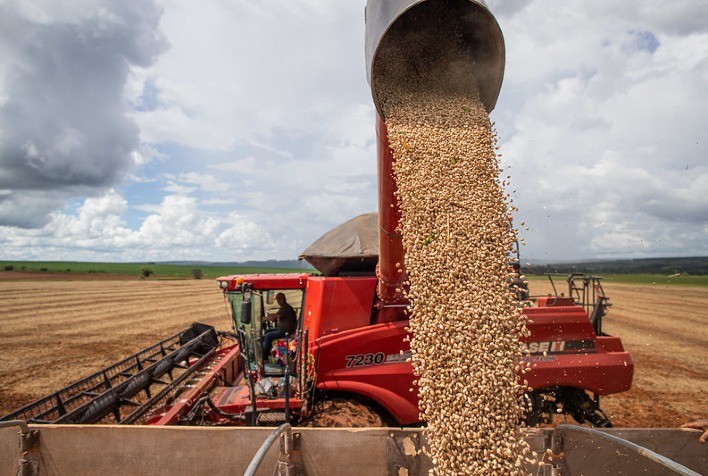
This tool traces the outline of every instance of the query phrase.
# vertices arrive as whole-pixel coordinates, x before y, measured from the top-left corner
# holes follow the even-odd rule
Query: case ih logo
[[[594,340],[576,340],[574,341],[559,341],[537,342],[522,343],[522,351],[526,354],[540,354],[544,353],[549,354],[586,353],[592,353],[596,352]]]

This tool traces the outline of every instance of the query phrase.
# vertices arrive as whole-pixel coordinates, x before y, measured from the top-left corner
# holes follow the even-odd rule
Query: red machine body
[[[301,290],[304,294],[299,309],[298,339],[307,339],[308,359],[300,360],[302,368],[294,368],[294,375],[309,374],[313,380],[311,393],[296,387],[288,400],[282,397],[254,398],[246,381],[245,362],[237,358],[238,345],[222,349],[224,364],[213,369],[222,382],[233,382],[230,386],[212,386],[211,401],[223,414],[244,415],[253,413],[284,412],[287,404],[293,420],[305,417],[313,405],[313,400],[337,397],[363,402],[380,413],[388,423],[399,425],[421,424],[407,335],[407,319],[380,323],[380,314],[392,315],[376,295],[378,280],[374,277],[327,277],[293,274],[288,275],[236,275],[218,279],[227,296],[240,298],[243,288],[255,295],[275,290]],[[586,310],[570,297],[536,297],[534,306],[523,308],[532,335],[522,340],[526,350],[522,359],[531,362],[532,368],[519,381],[526,380],[538,395],[547,398],[550,393],[573,412],[573,405],[563,399],[578,398],[579,392],[593,394],[596,403],[599,396],[625,391],[631,386],[634,364],[618,338],[597,333]],[[176,423],[178,415],[185,415],[206,389],[193,389],[194,396],[161,411],[147,423],[156,424]],[[210,412],[208,419],[222,424],[230,423],[216,412]],[[269,378],[255,367],[250,371],[255,379]],[[404,303],[396,309],[404,310]]]

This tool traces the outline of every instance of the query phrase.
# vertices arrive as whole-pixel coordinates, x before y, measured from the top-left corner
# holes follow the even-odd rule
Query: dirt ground
[[[197,321],[227,330],[229,323],[221,293],[212,279],[169,281],[126,279],[55,280],[44,274],[33,279],[0,280],[0,341],[3,354],[0,366],[0,415],[11,411],[139,350]],[[620,336],[635,362],[634,385],[629,392],[604,398],[601,404],[617,427],[675,427],[691,419],[708,416],[708,368],[705,364],[708,354],[708,288],[689,288],[609,284],[604,287],[614,303],[604,325],[605,332]]]
[[[614,305],[606,320],[605,332],[621,337],[635,364],[635,372],[632,389],[628,392],[605,398],[603,405],[619,427],[675,427],[691,419],[708,417],[708,314],[708,288],[680,288],[663,286],[611,285],[606,287]]]
[[[48,272],[26,271],[14,271],[10,272],[0,272],[0,282],[7,281],[47,280],[52,281],[71,281],[102,280],[119,281],[130,280],[134,281],[137,279],[135,275],[120,275],[104,273],[62,273]]]

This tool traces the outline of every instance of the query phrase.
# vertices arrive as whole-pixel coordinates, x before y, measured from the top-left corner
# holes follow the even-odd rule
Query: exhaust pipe
[[[476,83],[482,102],[489,113],[493,110],[502,85],[505,57],[504,40],[499,26],[483,0],[368,0],[365,12],[366,20],[365,50],[368,80],[377,112],[379,199],[379,261],[376,272],[379,279],[378,295],[385,307],[379,318],[380,323],[403,319],[400,306],[394,306],[404,301],[402,292],[406,274],[399,271],[404,265],[404,254],[401,237],[397,230],[401,214],[395,199],[396,185],[392,175],[393,156],[389,143],[382,103],[385,99],[381,86],[387,77],[397,78],[425,71],[424,64],[432,59],[443,60],[448,68],[458,68],[466,73],[455,78],[462,85]]]

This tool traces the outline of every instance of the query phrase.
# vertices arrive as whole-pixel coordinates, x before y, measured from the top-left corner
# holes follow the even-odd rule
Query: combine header
[[[52,423],[75,424],[111,423],[126,424],[142,423],[142,418],[158,404],[168,399],[174,399],[190,382],[214,379],[224,352],[219,351],[219,340],[213,327],[195,323],[189,328],[142,350],[121,361],[76,382],[3,417],[2,420],[21,420],[31,423]]]

